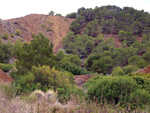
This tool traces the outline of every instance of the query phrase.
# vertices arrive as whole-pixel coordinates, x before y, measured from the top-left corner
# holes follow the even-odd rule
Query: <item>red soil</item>
[[[150,73],[150,64],[149,66],[136,72],[137,73]]]
[[[6,83],[10,84],[13,80],[13,79],[0,69],[0,82],[5,83]]]

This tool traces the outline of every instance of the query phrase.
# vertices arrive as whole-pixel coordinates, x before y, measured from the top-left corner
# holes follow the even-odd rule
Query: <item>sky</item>
[[[22,17],[31,14],[46,14],[46,15],[51,11],[55,11],[53,12],[61,14],[64,16],[69,13],[74,12],[76,12],[79,8],[83,7],[88,8],[95,8],[96,6],[101,7],[99,6],[111,5],[115,5],[122,8],[126,6],[135,8],[135,9],[139,10],[143,10],[147,12],[150,12],[150,0],[1,0],[0,4],[0,18],[3,19],[9,19],[13,18]]]

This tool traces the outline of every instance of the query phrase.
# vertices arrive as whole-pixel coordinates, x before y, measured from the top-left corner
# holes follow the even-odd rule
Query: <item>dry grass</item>
[[[36,100],[34,99],[16,97],[12,96],[12,93],[8,94],[9,91],[5,91],[0,87],[0,113],[130,113],[148,113],[150,110],[148,109],[144,111],[138,109],[134,111],[130,112],[132,111],[125,109],[121,108],[118,106],[110,105],[106,104],[102,105],[103,104],[97,104],[96,100],[95,102],[82,100],[80,98],[72,96],[71,97],[70,101],[66,102],[68,103],[62,104],[60,103],[56,100],[50,102],[43,98],[43,99]],[[6,90],[6,88],[4,89]]]
[[[54,102],[47,102],[47,101],[43,99],[36,101],[32,101],[28,102],[24,100],[22,100],[18,97],[12,98],[14,99],[9,100],[4,94],[0,93],[0,113],[128,113],[129,111],[123,109],[119,109],[119,107],[113,107],[106,105],[108,104],[102,105],[97,105],[97,103],[96,102],[92,103],[93,102],[88,103],[85,101],[80,102],[80,100],[76,98],[72,97],[70,101],[68,103],[64,104],[60,104],[58,101]],[[135,111],[131,111],[134,113],[148,113],[148,111],[142,111],[139,110]]]

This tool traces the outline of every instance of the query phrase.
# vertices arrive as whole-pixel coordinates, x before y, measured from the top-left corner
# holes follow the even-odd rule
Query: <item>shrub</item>
[[[146,60],[142,59],[141,59],[137,62],[137,66],[140,68],[143,68],[147,66],[148,64],[148,62]]]
[[[131,65],[126,65],[128,66],[123,67],[123,70],[125,74],[126,74],[137,71],[138,70],[140,69],[136,67]]]
[[[14,66],[11,64],[6,64],[0,63],[0,69],[1,69],[5,72],[7,72],[12,69],[13,69]]]
[[[8,39],[9,36],[7,32],[1,37],[4,39]]]
[[[150,74],[148,73],[140,73],[142,74],[138,73],[131,73],[127,75],[129,76],[135,80],[139,86],[141,88],[146,90],[150,92]]]
[[[28,72],[27,74],[20,76],[18,80],[16,80],[15,85],[16,91],[17,89],[17,94],[24,93],[26,92],[29,93],[32,91],[36,90],[34,89],[39,89],[43,91],[47,91],[49,89],[54,89],[55,92],[57,89],[58,88],[64,88],[62,89],[66,90],[71,87],[72,84],[74,84],[73,77],[73,75],[71,73],[58,71],[53,68],[52,69],[48,66],[42,65],[44,66],[41,66],[37,67],[33,66],[31,72]]]
[[[8,43],[4,44],[0,43],[0,63],[8,63],[10,58],[12,58],[13,54],[13,49],[14,47],[12,43],[8,41]]]
[[[14,34],[11,34],[11,37],[14,38]]]
[[[131,109],[135,109],[139,107],[141,107],[143,110],[146,106],[146,105],[150,103],[150,96],[149,92],[144,90],[145,89],[139,89],[134,92],[130,94],[128,103],[130,103],[131,107]]]
[[[43,24],[41,24],[42,29],[44,27],[46,26]]]
[[[111,74],[113,76],[121,76],[125,74],[123,70],[120,66],[118,66],[114,68]]]
[[[83,68],[82,68],[79,66],[78,66],[75,64],[68,61],[63,60],[57,64],[56,67],[56,68],[60,70],[64,70],[70,72],[75,75],[77,75],[86,74],[87,72],[87,70]]]
[[[47,32],[52,31],[54,31],[49,27],[47,27]]]
[[[20,30],[18,29],[15,30],[15,35],[21,36],[20,35]]]
[[[81,97],[84,95],[83,91],[75,85],[71,85],[73,86],[71,87],[66,90],[62,89],[64,88],[59,88],[57,89],[58,93],[58,95],[59,101],[64,102],[65,102],[71,99],[71,96],[78,97],[78,96]]]
[[[149,96],[150,96],[147,91],[139,89],[138,86],[138,84],[132,78],[128,77],[111,77],[105,76],[107,77],[103,77],[99,78],[99,77],[95,79],[95,78],[84,84],[84,88],[85,86],[87,90],[87,94],[90,99],[95,99],[99,102],[105,103],[103,102],[110,102],[108,103],[114,102],[115,104],[119,104],[123,107],[130,106],[133,108],[134,107],[141,107],[145,104],[149,104],[150,101],[148,100],[150,99]],[[148,99],[147,101],[143,101],[146,99]],[[138,99],[140,103],[137,103]],[[141,96],[142,96],[142,98],[138,98]],[[137,101],[134,101],[135,100]]]
[[[51,23],[50,22],[50,20],[47,20],[47,24]]]
[[[36,35],[33,33],[31,37],[34,38],[35,38]]]

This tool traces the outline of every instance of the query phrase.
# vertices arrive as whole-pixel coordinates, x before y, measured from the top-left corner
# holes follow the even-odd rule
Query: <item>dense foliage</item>
[[[64,71],[64,72],[59,71],[54,68],[50,68],[50,66],[48,66],[42,65],[44,66],[39,66],[37,67],[33,66],[31,70],[31,72],[30,70],[27,74],[21,75],[17,75],[16,80],[14,84],[14,88],[15,88],[17,92],[16,93],[18,94],[26,92],[29,93],[32,91],[34,91],[36,89],[40,89],[44,91],[47,91],[49,89],[53,89],[55,92],[57,89],[58,88],[63,88],[61,89],[66,90],[70,88],[74,83],[73,79],[73,75],[70,73]]]
[[[146,106],[146,104],[149,104],[150,102],[150,96],[149,92],[144,89],[141,89],[135,80],[131,78],[126,76],[127,77],[106,77],[98,76],[91,79],[86,83],[85,82],[84,86],[87,90],[88,97],[93,100],[94,99],[95,99],[99,102],[105,102],[119,104],[119,105],[124,107],[129,106],[131,106],[132,109],[134,109],[140,106],[142,108]]]
[[[39,35],[38,35],[29,43],[26,42],[24,43],[23,44],[18,41],[16,42],[15,47],[15,54],[17,59],[16,66],[16,67],[20,73],[25,73],[31,70],[32,68],[32,66],[47,65],[51,65],[49,66],[53,67],[55,63],[55,56],[54,56],[52,47],[53,47],[52,43],[51,42],[49,46],[49,39],[44,36],[43,34],[39,33]]]
[[[87,9],[83,7],[78,9],[79,10],[75,13],[68,14],[67,17],[73,18],[76,20],[72,22],[72,24],[70,28],[71,32],[69,32],[67,36],[63,39],[62,43],[66,53],[71,54],[76,54],[82,59],[83,59],[87,58],[85,64],[84,64],[87,70],[94,72],[102,73],[106,74],[107,73],[111,73],[112,69],[113,69],[118,66],[123,67],[128,65],[132,65],[138,68],[142,68],[147,66],[150,62],[149,56],[150,40],[150,20],[149,22],[150,15],[149,13],[142,11],[144,10],[139,11],[129,7],[125,7],[122,9],[116,6],[104,6],[100,7],[96,7],[93,9],[89,8]],[[92,64],[89,65],[88,63],[90,59],[90,54],[95,55],[99,55],[102,57],[99,59],[95,58],[90,61]],[[103,65],[105,69],[106,73],[102,71],[101,65]],[[121,43],[121,47],[119,48],[117,47],[117,43]],[[117,39],[120,42],[116,42]],[[109,37],[110,35],[111,33],[111,37]]]
[[[2,44],[0,41],[0,63],[8,63],[10,58],[12,58],[13,54],[13,45],[9,42],[5,44]]]
[[[146,34],[150,32],[150,23],[149,19],[150,17],[149,13],[142,11],[144,10],[139,11],[134,9],[135,8],[127,7],[122,8],[115,6],[103,6],[101,7],[96,7],[93,9],[89,8],[87,9],[83,7],[78,9],[79,10],[75,13],[68,14],[67,17],[73,18],[77,19],[72,23],[72,25],[70,28],[75,34],[82,33],[80,34],[85,33],[89,36],[91,36],[96,37],[100,32],[108,34],[118,34],[120,30],[126,31],[131,33],[132,34],[139,35]]]

